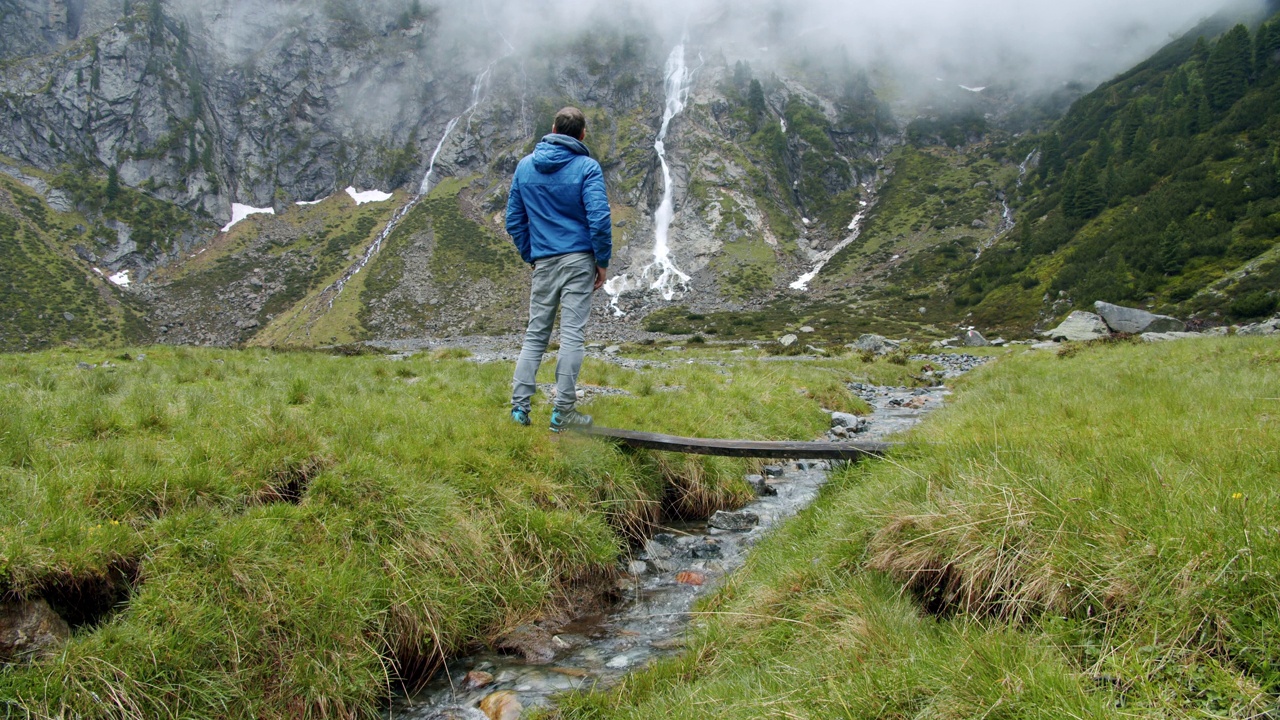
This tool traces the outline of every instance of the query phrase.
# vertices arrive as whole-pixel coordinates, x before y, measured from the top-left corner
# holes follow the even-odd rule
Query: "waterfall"
[[[665,141],[672,120],[685,109],[691,89],[693,73],[686,64],[685,53],[686,40],[682,39],[668,57],[665,67],[665,101],[662,121],[654,146],[662,170],[663,190],[661,202],[654,216],[655,234],[653,261],[642,269],[639,277],[634,279],[624,274],[616,276],[606,283],[605,290],[612,298],[611,302],[616,314],[622,314],[616,305],[618,297],[625,291],[647,287],[659,292],[665,300],[671,301],[677,292],[686,290],[690,277],[676,266],[670,256],[669,231],[674,215],[674,202],[671,172],[666,156]]]
[[[430,157],[427,170],[419,186],[418,193],[396,212],[383,230],[356,262],[345,271],[341,277],[321,293],[320,298],[328,297],[327,306],[330,310],[348,282],[365,267],[379,252],[384,243],[405,216],[430,192],[436,161],[448,139],[463,119],[467,118],[468,128],[476,110],[485,98],[485,93],[496,60],[487,66],[478,74],[473,83],[469,104],[462,112],[447,123],[443,133]]]
[[[834,247],[819,256],[812,270],[800,276],[797,280],[790,284],[790,288],[795,290],[804,291],[808,289],[808,285],[821,271],[830,260],[860,237],[862,226],[867,210],[868,203],[862,200],[861,204],[862,208],[853,218],[848,227],[850,234]]]

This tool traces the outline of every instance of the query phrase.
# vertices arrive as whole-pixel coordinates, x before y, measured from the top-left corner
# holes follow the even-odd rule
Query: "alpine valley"
[[[966,327],[1026,338],[1099,300],[1175,315],[1203,328],[1270,318],[1280,302],[1280,25],[1273,5],[1225,12],[1186,27],[1131,69],[1041,84],[1002,76],[938,78],[813,42],[783,17],[730,18],[731,6],[693,16],[676,32],[629,4],[567,33],[527,32],[488,19],[498,9],[426,2],[327,0],[185,3],[138,0],[0,0],[0,350],[152,343],[289,347],[519,332],[529,275],[504,233],[503,214],[511,173],[562,105],[577,104],[588,114],[587,144],[605,168],[616,230],[609,296],[597,302],[594,333],[626,339],[647,331],[730,339],[769,339],[805,324],[814,343],[846,342],[866,332],[937,340]]]

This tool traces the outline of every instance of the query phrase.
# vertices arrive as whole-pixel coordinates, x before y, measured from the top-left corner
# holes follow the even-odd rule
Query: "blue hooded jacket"
[[[567,135],[549,134],[538,143],[532,155],[526,157],[519,163],[513,178],[507,207],[506,226],[523,260],[531,264],[539,259],[578,252],[593,252],[598,267],[607,267],[612,254],[612,221],[601,167],[583,143]]]

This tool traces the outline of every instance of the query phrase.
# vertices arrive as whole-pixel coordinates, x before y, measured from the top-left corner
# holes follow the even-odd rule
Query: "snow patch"
[[[986,86],[972,87],[961,85],[960,84],[960,88],[967,91],[975,93],[980,93],[984,91],[987,87]]]
[[[298,206],[312,206],[317,205],[323,202],[326,198],[321,198],[321,199],[310,201],[297,201],[295,204]]]
[[[232,203],[232,217],[229,223],[222,228],[222,232],[227,232],[234,226],[249,216],[256,214],[262,214],[275,215],[275,208],[255,208],[250,206],[237,203]]]
[[[787,134],[787,124],[785,119],[780,119],[780,124],[782,134]]]
[[[125,288],[129,287],[131,281],[129,275],[129,270],[125,269],[109,277],[109,281],[120,287]]]
[[[346,193],[354,200],[357,205],[376,202],[383,202],[392,198],[393,194],[382,192],[377,190],[359,191],[350,186],[346,188]]]

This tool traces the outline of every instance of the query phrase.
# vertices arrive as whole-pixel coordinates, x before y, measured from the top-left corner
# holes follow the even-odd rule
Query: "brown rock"
[[[692,571],[682,571],[675,576],[678,583],[694,586],[700,586],[704,584],[706,579],[704,574]]]
[[[515,693],[508,691],[500,691],[492,694],[483,699],[478,707],[491,720],[518,720],[522,712],[523,708]]]
[[[464,682],[465,687],[469,690],[473,690],[482,688],[492,684],[494,680],[494,676],[490,673],[478,670],[472,670],[465,675]]]
[[[43,599],[0,603],[0,661],[9,662],[17,660],[43,658],[54,654],[71,637],[71,631],[64,619],[51,609]]]
[[[496,644],[499,649],[522,654],[530,664],[546,664],[554,660],[556,653],[553,637],[548,631],[535,625],[521,625],[499,638]]]

